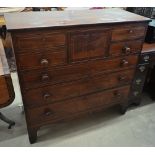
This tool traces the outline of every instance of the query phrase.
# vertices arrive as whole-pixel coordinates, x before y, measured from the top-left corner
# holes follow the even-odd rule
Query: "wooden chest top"
[[[114,9],[94,10],[68,11],[64,11],[40,12],[32,12],[12,13],[7,13],[3,16],[5,16],[6,25],[8,30],[27,29],[35,28],[56,27],[60,27],[84,25],[97,25],[115,23],[121,23],[125,22],[125,23],[150,21],[150,19],[145,17],[140,16],[132,13],[130,13],[121,9],[116,9],[112,8]]]

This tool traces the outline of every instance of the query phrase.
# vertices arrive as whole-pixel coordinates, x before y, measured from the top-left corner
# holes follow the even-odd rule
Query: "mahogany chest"
[[[91,113],[116,104],[121,105],[121,109],[122,113],[125,113],[128,102],[131,83],[134,77],[134,74],[138,58],[141,51],[149,19],[138,15],[133,14],[123,10],[117,9],[106,9],[104,10],[67,11],[61,12],[35,12],[17,13],[5,14],[7,30],[11,32],[13,46],[15,55],[25,112],[30,143],[34,143],[37,138],[37,131],[41,126],[78,117],[82,115]]]

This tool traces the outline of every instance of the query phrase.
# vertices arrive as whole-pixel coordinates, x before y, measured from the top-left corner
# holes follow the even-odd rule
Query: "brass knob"
[[[121,62],[121,66],[125,66],[129,64],[130,63],[126,60],[124,58]]]
[[[145,66],[140,66],[139,68],[141,72],[144,72],[145,70]]]
[[[42,59],[41,61],[41,65],[48,65],[48,60],[46,59]]]
[[[43,80],[41,81],[45,81],[49,80],[49,75],[47,74],[43,74],[41,78]]]
[[[128,54],[131,52],[131,48],[127,47],[123,47],[122,49],[123,53]]]
[[[149,56],[147,55],[145,56],[143,57],[145,58],[143,58],[146,63],[149,59]]]
[[[121,97],[121,93],[120,95],[119,91],[114,91],[114,96],[117,97]]]
[[[44,100],[46,100],[51,97],[51,94],[47,93],[46,92],[43,96]]]
[[[47,39],[43,38],[42,37],[42,41],[45,41]]]
[[[132,32],[133,34],[133,30],[129,30],[130,35]]]
[[[138,96],[139,94],[139,92],[137,91],[135,91],[133,92],[134,96]]]
[[[138,85],[143,81],[141,79],[137,79],[136,82],[137,86]]]
[[[119,76],[118,79],[119,81],[123,81],[127,78],[124,76]]]
[[[45,116],[49,116],[53,114],[53,112],[49,109],[45,109],[44,114]]]

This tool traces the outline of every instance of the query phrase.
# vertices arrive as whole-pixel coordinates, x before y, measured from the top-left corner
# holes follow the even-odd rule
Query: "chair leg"
[[[0,112],[0,119],[5,122],[9,124],[8,129],[11,129],[13,125],[14,127],[15,123],[15,122],[11,120],[10,120],[7,118]]]

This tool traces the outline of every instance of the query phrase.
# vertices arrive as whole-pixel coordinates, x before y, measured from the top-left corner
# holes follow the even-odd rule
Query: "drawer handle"
[[[143,72],[145,71],[145,66],[140,66],[139,69],[142,73]]]
[[[125,76],[119,76],[118,79],[119,81],[123,81],[127,79],[126,78]]]
[[[46,92],[43,96],[44,100],[46,100],[51,97],[51,94],[47,93]]]
[[[118,92],[120,91],[114,91],[114,96],[117,97],[121,97],[121,93]]]
[[[136,82],[137,85],[140,85],[142,81],[141,79],[137,79]]]
[[[43,74],[41,78],[42,80],[43,81],[49,80],[49,75],[48,74],[44,74],[44,76]]]
[[[128,54],[131,52],[131,48],[127,47],[123,47],[122,49],[123,53]]]
[[[46,116],[49,116],[53,114],[53,113],[50,109],[46,109],[44,112],[45,117]]]
[[[49,63],[47,59],[42,59],[41,61],[41,65],[48,65],[48,63]]]
[[[133,30],[129,30],[129,33],[132,34],[133,32]]]
[[[130,63],[126,60],[124,58],[121,62],[121,66],[125,66],[129,64]]]
[[[138,96],[139,94],[139,92],[137,91],[135,91],[133,92],[134,96]]]
[[[148,62],[149,60],[149,56],[147,55],[145,56],[143,57],[145,58],[143,58],[145,62]]]

